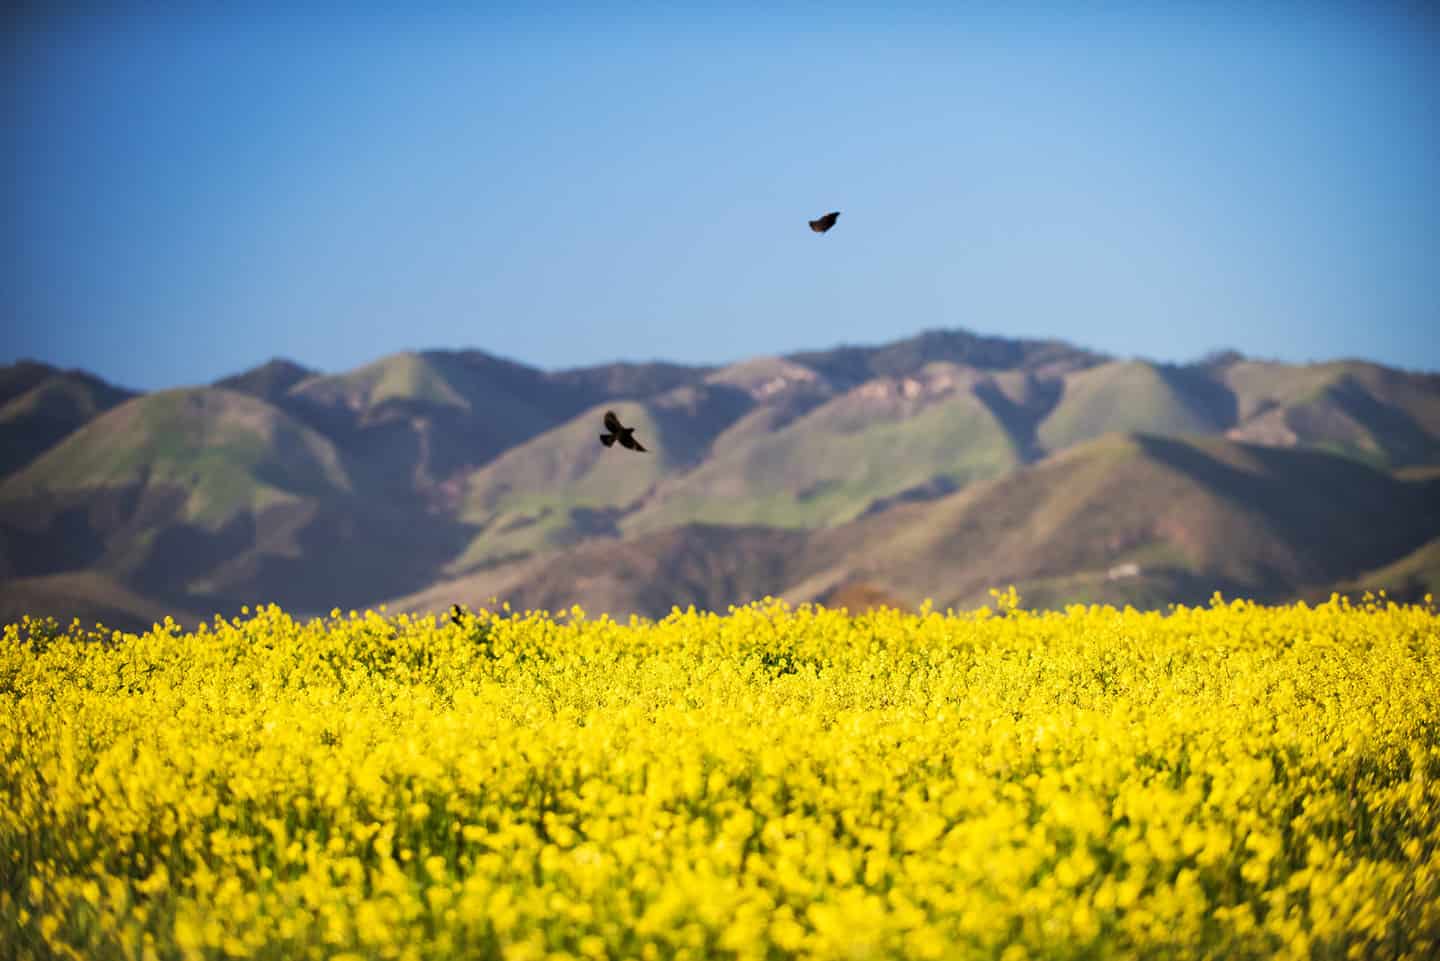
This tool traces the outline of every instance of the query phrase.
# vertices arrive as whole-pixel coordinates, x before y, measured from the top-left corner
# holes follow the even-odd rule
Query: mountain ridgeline
[[[278,360],[208,385],[136,395],[85,373],[25,362],[0,370],[0,616],[35,612],[142,628],[167,612],[183,622],[272,600],[301,615],[376,605],[441,610],[457,602],[661,615],[675,605],[719,608],[767,595],[835,603],[862,597],[907,604],[982,604],[989,588],[1015,584],[1027,606],[1106,601],[1148,606],[1205,601],[1214,591],[1274,600],[1377,587],[1418,598],[1440,580],[1440,377],[1352,360],[1293,366],[1227,354],[1182,366],[1108,357],[1059,342],[1017,340],[949,330],[873,347],[849,346],[709,367],[633,362],[548,372],[477,351],[402,353],[335,375]],[[643,458],[598,443],[604,410],[614,409],[650,450]]]

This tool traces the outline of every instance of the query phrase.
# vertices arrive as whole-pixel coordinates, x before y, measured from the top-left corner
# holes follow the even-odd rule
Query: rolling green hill
[[[1062,343],[933,330],[885,345],[837,347],[713,366],[625,362],[549,371],[474,350],[401,352],[349,371],[317,373],[278,359],[204,387],[133,397],[86,374],[27,362],[0,369],[0,609],[41,602],[142,619],[161,609],[201,612],[272,599],[306,613],[456,589],[501,588],[550,602],[583,581],[582,597],[659,609],[666,597],[718,604],[728,590],[759,588],[737,571],[763,570],[769,592],[797,599],[845,597],[983,603],[986,587],[1017,583],[1030,603],[1109,599],[1147,605],[1207,597],[1214,588],[1276,598],[1388,580],[1419,590],[1432,583],[1435,471],[1440,470],[1440,378],[1352,360],[1292,366],[1224,354],[1181,366],[1109,358]],[[599,445],[601,413],[615,408],[652,450],[643,456]]]
[[[371,596],[397,578],[379,551],[406,549],[416,575],[435,562],[421,546],[437,525],[406,517],[355,497],[345,463],[330,441],[258,398],[228,390],[203,388],[167,391],[136,398],[104,414],[0,484],[0,549],[8,578],[25,579],[85,571],[103,574],[122,589],[184,609],[205,610],[273,597],[308,606],[308,599],[332,596],[341,604]],[[451,546],[437,537],[437,550]]]
[[[971,375],[952,364],[932,364],[911,377],[874,379],[825,403],[776,430],[748,431],[742,436],[720,436],[713,455],[691,473],[672,484],[624,523],[626,531],[647,532],[688,522],[789,527],[817,527],[852,519],[880,500],[936,481],[954,487],[1006,472],[1022,460],[1018,445],[989,407],[973,394]]]
[[[1045,449],[1052,452],[1114,432],[1140,431],[1169,434],[1216,434],[1228,426],[1218,403],[1201,386],[1206,383],[1192,378],[1188,384],[1172,371],[1141,361],[1115,361],[1065,375],[1060,400],[1038,426],[1037,437]]]
[[[531,370],[478,353],[469,355],[431,352],[394,354],[349,372],[311,376],[295,383],[274,403],[327,437],[348,457],[356,486],[374,498],[415,504],[417,510],[454,502],[455,475],[485,463],[512,446],[553,425],[558,419],[538,399],[542,393]]]
[[[700,381],[709,368],[689,368],[678,365],[619,363],[554,372],[544,371],[478,351],[430,351],[393,354],[352,371],[309,377],[294,384],[276,403],[329,437],[349,456],[361,485],[387,497],[414,497],[429,507],[456,508],[464,474],[485,465],[504,453],[579,415],[584,410],[607,399],[650,396]]]
[[[272,403],[280,402],[294,386],[307,379],[316,376],[316,372],[283,358],[276,358],[238,374],[218,380],[213,386],[252,395]]]
[[[1213,438],[1174,438],[1151,435],[1110,435],[1060,454],[1004,478],[977,485],[934,503],[909,505],[816,536],[814,561],[946,603],[983,601],[986,589],[1015,583],[1042,603],[1084,599],[1128,599],[1146,595],[1147,584],[1159,584],[1151,600],[1204,600],[1215,588],[1256,597],[1286,596],[1299,585],[1327,584],[1411,551],[1440,529],[1440,510],[1426,485],[1407,482],[1353,460],[1319,451],[1264,448]]]
[[[451,567],[456,570],[576,542],[588,536],[616,536],[618,518],[653,492],[667,478],[677,476],[706,458],[716,437],[750,408],[752,402],[742,391],[720,384],[677,388],[643,402],[615,403],[616,412],[650,451],[640,454],[598,443],[604,408],[598,406],[510,451],[468,478],[458,516],[480,529],[465,552]]]
[[[4,369],[0,380],[0,477],[13,473],[100,414],[118,405],[133,395],[82,372],[64,371],[33,363],[20,363]]]
[[[1101,356],[1059,341],[1037,341],[980,335],[969,331],[931,329],[909,338],[877,346],[842,346],[827,350],[802,352],[789,355],[787,359],[817,372],[843,387],[855,386],[871,379],[911,376],[930,363],[950,363],[985,371],[1012,370],[1043,371],[1052,376],[1090,366],[1105,360]]]
[[[1354,361],[1296,367],[1278,364],[1241,361],[1225,368],[1220,379],[1235,393],[1240,422],[1229,434],[1238,439],[1280,446],[1312,445],[1350,454],[1387,467],[1440,461],[1440,379],[1433,375],[1417,375]]]
[[[212,528],[223,524],[239,511],[256,509],[299,496],[319,497],[349,491],[350,481],[334,447],[328,440],[256,398],[218,388],[169,390],[133,399],[80,429],[21,472],[0,483],[0,500],[8,502],[49,495],[64,496],[76,491],[168,486],[177,492],[180,519]]]
[[[390,400],[451,407],[468,410],[472,407],[471,399],[448,380],[434,357],[415,353],[402,353],[385,357],[352,371],[334,375],[318,374],[304,379],[291,389],[291,393],[324,406],[338,407],[359,412],[367,412]]]
[[[702,526],[703,542],[724,555],[726,569],[763,570],[769,580],[744,583],[749,596],[783,595],[793,601],[834,598],[856,583],[893,603],[973,606],[988,602],[988,589],[1016,585],[1026,605],[1050,606],[1101,601],[1142,606],[1206,602],[1214,592],[1264,599],[1291,597],[1308,585],[1329,586],[1367,570],[1383,559],[1415,553],[1390,577],[1429,567],[1440,526],[1440,508],[1428,483],[1407,482],[1350,458],[1320,451],[1271,449],[1214,438],[1175,439],[1152,435],[1109,435],[1012,473],[928,502],[901,505],[865,518],[816,531]],[[440,609],[444,600],[483,605],[493,597],[519,606],[558,609],[579,603],[592,613],[663,615],[671,603],[716,603],[738,584],[733,578],[706,582],[696,568],[672,564],[678,545],[695,545],[698,528],[688,525],[623,540],[602,541],[442,582],[433,589],[394,601],[401,609]]]
[[[1435,538],[1398,560],[1372,571],[1341,581],[1333,589],[1346,594],[1358,594],[1368,591],[1386,590],[1387,596],[1398,601],[1421,602],[1427,595],[1434,599],[1440,599],[1440,538]]]

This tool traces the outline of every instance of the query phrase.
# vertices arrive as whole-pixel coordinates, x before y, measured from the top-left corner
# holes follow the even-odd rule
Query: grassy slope
[[[1206,434],[1219,432],[1224,426],[1206,406],[1157,366],[1140,361],[1115,361],[1066,375],[1060,401],[1038,427],[1038,439],[1046,450],[1055,451],[1113,432],[1145,432],[1171,434]]]
[[[612,404],[622,422],[636,429],[636,435],[650,452],[639,453],[599,444],[603,413],[611,404],[597,407],[509,451],[468,478],[459,517],[484,528],[450,569],[461,570],[483,563],[564,544],[590,534],[614,532],[607,517],[638,502],[667,477],[678,475],[705,456],[716,436],[746,411],[750,403],[740,391],[724,387],[682,387],[646,401]]]
[[[988,371],[1025,369],[1063,371],[1092,365],[1103,358],[1059,341],[1022,340],[982,335],[964,330],[925,330],[913,337],[875,346],[841,346],[832,349],[791,354],[785,359],[804,365],[843,385],[854,386],[877,377],[902,377],[912,375],[933,363],[953,363]]]
[[[0,405],[0,476],[7,475],[27,464],[75,430],[134,395],[88,376],[54,370],[36,380],[26,389]]]
[[[997,480],[982,482],[939,500],[902,506],[824,531],[711,528],[697,541],[692,524],[623,541],[599,541],[452,581],[424,594],[424,602],[504,600],[554,609],[578,602],[593,612],[663,614],[675,598],[721,607],[742,598],[733,570],[766,571],[768,592],[798,600],[833,596],[847,584],[862,583],[912,605],[928,597],[943,605],[984,603],[988,588],[1017,585],[1026,604],[1049,606],[1084,600],[1162,606],[1169,601],[1204,602],[1214,591],[1266,598],[1289,597],[1298,586],[1328,584],[1413,550],[1440,532],[1440,517],[1424,485],[1407,483],[1348,458],[1313,450],[1273,450],[1211,438],[1178,440],[1147,435],[1109,435]],[[716,552],[711,563],[731,565],[722,571],[675,559],[697,548]],[[744,581],[744,590],[753,595],[759,583]]]
[[[1279,445],[1304,444],[1323,447],[1386,467],[1432,462],[1440,458],[1440,377],[1407,373],[1356,361],[1298,366],[1246,361],[1229,366],[1220,375],[1236,397],[1240,424],[1229,433],[1238,439]]]
[[[739,388],[758,398],[770,396],[785,390],[800,387],[822,388],[829,382],[815,371],[803,365],[779,357],[759,356],[740,361],[708,374],[705,379],[707,383],[724,384]]]
[[[130,590],[193,610],[207,612],[272,600],[303,610],[328,610],[332,605],[354,606],[399,590],[413,590],[434,578],[443,560],[459,549],[460,529],[433,516],[405,511],[386,498],[370,498],[354,489],[347,466],[329,440],[258,398],[228,390],[205,388],[161,392],[132,400],[92,422],[0,486],[0,543],[11,574],[29,577],[87,569],[104,571]]]
[[[274,358],[266,363],[218,381],[213,386],[249,394],[274,403],[278,401],[296,385],[316,375],[315,372],[284,358]]]
[[[0,501],[15,501],[38,496],[137,485],[174,485],[187,491],[181,519],[207,527],[219,526],[238,513],[299,496],[323,496],[348,490],[350,481],[336,451],[328,440],[257,398],[227,390],[200,388],[165,391],[132,399],[80,429],[0,486]]]
[[[348,373],[309,378],[293,387],[283,405],[336,439],[354,463],[359,484],[385,496],[394,497],[443,484],[558,425],[583,407],[584,386],[563,381],[552,384],[537,370],[479,353],[428,352],[395,354]]]
[[[31,390],[53,376],[63,373],[87,377],[78,371],[65,372],[48,364],[26,359],[21,359],[14,363],[0,366],[0,405],[3,405]]]
[[[1083,575],[1112,596],[1143,590],[1147,578],[1161,578],[1167,588],[1202,592],[1240,585],[1257,594],[1284,590],[1290,585],[1326,582],[1410,550],[1440,523],[1423,490],[1352,461],[1319,452],[1254,448],[1212,438],[1186,441],[1146,436],[1112,436],[1078,447],[1018,473],[927,504],[909,505],[817,536],[816,564],[906,587],[907,593],[940,601],[982,598],[987,587],[1046,582]],[[1111,570],[1128,562],[1140,567],[1140,578],[1108,580]]]
[[[564,396],[557,399],[547,397],[541,372],[477,352],[461,353],[437,352],[406,352],[388,356],[350,372],[308,378],[292,387],[291,394],[324,405],[339,405],[362,412],[394,403],[453,409],[483,419],[504,436],[529,437],[556,422],[552,407],[565,408]],[[568,389],[557,393],[568,396]]]
[[[1435,538],[1397,561],[1340,583],[1334,589],[1348,593],[1384,589],[1388,595],[1397,599],[1418,600],[1427,594],[1440,598],[1440,538]]]
[[[1325,388],[1336,381],[1344,372],[1344,364],[1289,365],[1260,361],[1246,360],[1227,366],[1219,377],[1236,394],[1238,419],[1242,423],[1273,406],[1290,406],[1305,403],[1319,396]]]
[[[475,451],[509,452],[469,479],[458,520],[485,527],[450,570],[570,543],[588,534],[636,536],[692,521],[813,527],[845,523],[875,502],[943,476],[964,484],[1009,470],[1031,452],[1032,435],[1045,447],[1065,446],[1112,428],[1215,433],[1228,420],[1185,372],[1136,362],[1100,364],[1060,351],[1050,373],[1070,372],[1058,401],[1025,352],[993,340],[937,335],[876,349],[845,349],[813,355],[817,366],[763,357],[717,371],[622,364],[552,375],[476,353],[398,354],[345,374],[303,378],[281,400],[319,404],[372,430],[323,436],[255,399],[213,391],[191,411],[176,399],[207,392],[171,391],[124,405],[77,432],[0,486],[0,504],[48,489],[78,493],[134,483],[187,489],[182,519],[213,528],[248,511],[343,493],[353,484],[372,502],[378,490],[363,483],[378,463],[413,476],[418,459],[432,458],[431,480],[454,479]],[[1226,568],[1205,524],[1230,532],[1235,580],[1326,573],[1325,564],[1305,566],[1302,555],[1329,556],[1340,548],[1296,534],[1307,525],[1286,513],[1291,499],[1344,503],[1361,521],[1336,520],[1344,542],[1365,557],[1374,556],[1360,535],[1373,502],[1394,492],[1354,477],[1364,496],[1346,501],[1344,485],[1296,474],[1285,482],[1235,483],[1281,471],[1187,442],[1164,452],[1141,446],[1146,468],[1122,467],[1129,484],[1103,478],[1086,494],[1087,464],[1051,476],[1013,549],[1026,556],[1084,556],[1067,532],[1079,526],[1103,542],[1149,537],[1148,545],[1115,554],[1146,566],[1140,577],[1109,579],[1103,558],[1092,568],[1045,565],[1026,576],[1058,597],[1098,589],[1135,594],[1191,587],[1172,579],[1197,569],[1219,578]],[[1382,465],[1422,463],[1440,457],[1440,379],[1353,362],[1296,367],[1241,361],[1213,368],[1245,430],[1289,432],[1274,442],[1320,445]],[[569,421],[577,400],[607,385],[623,392],[704,377],[729,398],[724,416],[685,411],[684,402],[602,403]],[[925,360],[939,351],[987,365],[993,389],[981,403],[965,389],[941,397],[865,391],[948,368]],[[0,372],[0,388],[14,395],[1,411],[25,412],[74,402],[68,388],[40,387],[49,372],[18,365]],[[607,405],[634,419],[654,453],[642,457],[600,448],[595,423]],[[1171,520],[1167,536],[1131,529],[1126,511],[1134,505]],[[295,370],[260,368],[253,379],[262,393],[298,376]],[[836,397],[831,377],[873,378],[878,372],[898,375]],[[1220,495],[1201,498],[1181,482],[1199,470],[1219,482]],[[898,576],[871,572],[882,589],[900,583]],[[839,582],[822,570],[816,584]]]
[[[749,431],[743,443],[721,437],[714,456],[625,523],[628,531],[645,532],[689,522],[814,527],[841,522],[860,515],[870,503],[943,476],[959,485],[1005,472],[1021,460],[1015,443],[989,408],[965,389],[907,397],[902,382],[877,379],[828,402],[774,432]]]
[[[468,409],[469,405],[462,393],[449,383],[439,369],[421,354],[408,352],[387,356],[352,371],[330,375],[321,374],[306,378],[292,388],[290,392],[318,400],[341,400],[349,406],[360,409],[377,406],[385,401],[398,399],[419,401],[439,406],[450,406]]]

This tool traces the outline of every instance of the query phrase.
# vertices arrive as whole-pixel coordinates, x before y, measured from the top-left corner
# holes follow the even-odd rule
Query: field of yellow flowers
[[[678,611],[660,622],[485,611],[459,622],[370,612],[299,623],[274,607],[186,634],[167,624],[145,635],[104,636],[31,622],[5,629],[0,659],[0,937],[4,958],[567,958],[1432,958],[1440,956],[1440,618],[1431,607],[1345,602],[1268,608],[1240,601],[1152,614],[1089,606],[1044,615],[1017,610],[1013,593],[981,611],[861,614],[765,602],[719,615]]]

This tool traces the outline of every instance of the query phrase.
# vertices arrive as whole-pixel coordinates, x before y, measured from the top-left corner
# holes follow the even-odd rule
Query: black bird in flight
[[[622,447],[639,452],[646,452],[646,448],[634,437],[634,428],[625,428],[620,422],[614,412],[607,410],[604,416],[604,425],[609,433],[601,434],[599,439],[608,448],[618,439]]]
[[[836,211],[828,213],[818,219],[809,221],[809,225],[812,231],[819,233],[823,233],[829,230],[835,223],[841,212]]]

